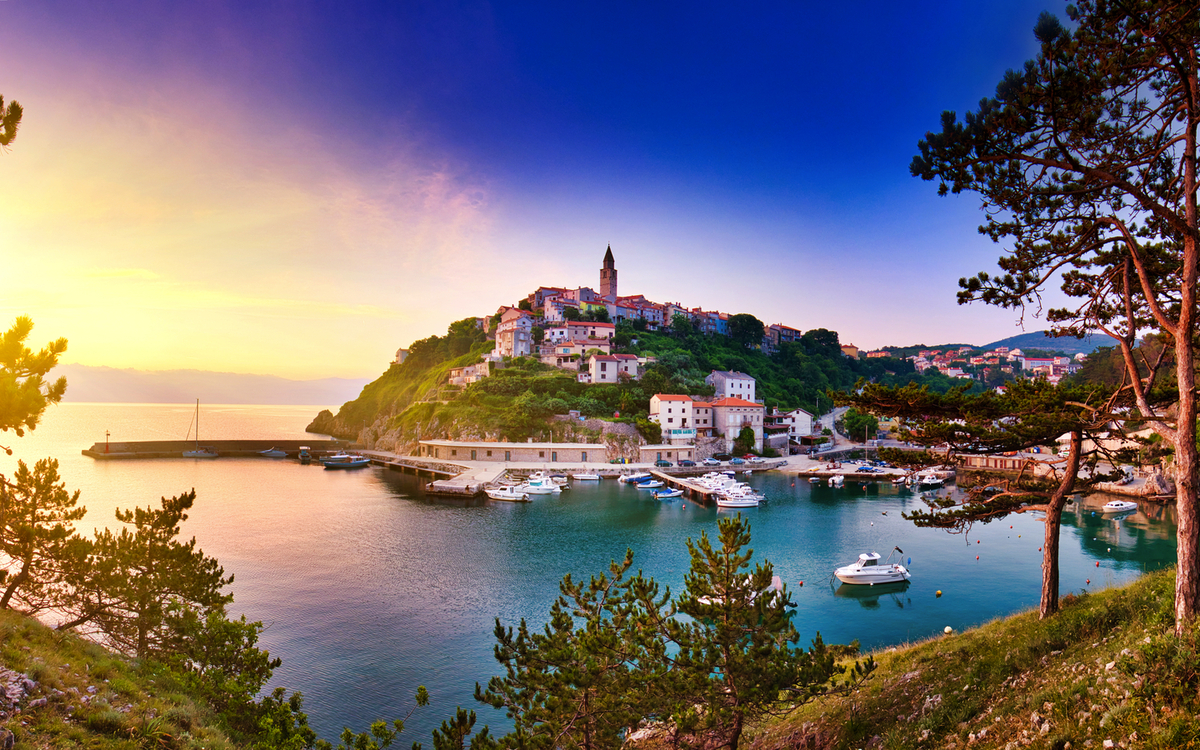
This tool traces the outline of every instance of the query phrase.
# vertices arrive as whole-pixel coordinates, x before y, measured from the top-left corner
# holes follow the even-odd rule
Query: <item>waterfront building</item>
[[[727,397],[712,402],[714,429],[725,438],[725,451],[732,450],[734,442],[743,428],[750,427],[754,434],[754,449],[761,452],[763,444],[763,424],[765,407],[761,404],[735,397]]]
[[[599,463],[609,461],[605,444],[569,443],[541,443],[529,442],[523,443],[438,440],[420,440],[417,456],[452,461],[536,462],[541,463],[574,462],[594,462]]]
[[[664,444],[650,444],[639,446],[639,461],[643,463],[653,463],[659,461],[667,461],[674,464],[681,460],[695,460],[695,448],[691,446]]]
[[[742,398],[752,402],[756,400],[755,395],[755,379],[747,374],[734,371],[713,371],[705,379],[705,383],[714,387],[716,399],[731,397]]]
[[[852,344],[845,344],[840,347],[844,356],[854,359],[859,359],[859,351],[857,347]]]

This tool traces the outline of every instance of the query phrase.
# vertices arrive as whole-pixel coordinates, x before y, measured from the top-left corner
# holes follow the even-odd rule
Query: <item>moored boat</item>
[[[298,459],[302,465],[308,465],[312,462],[311,448],[308,446],[300,446],[299,448]]]
[[[217,458],[218,454],[215,448],[210,446],[201,446],[199,443],[199,399],[197,399],[194,420],[196,428],[196,437],[195,448],[191,450],[182,451],[183,458],[199,458],[206,459]]]
[[[1112,500],[1104,504],[1102,511],[1103,514],[1111,514],[1122,513],[1137,510],[1139,506],[1136,502],[1124,500]]]
[[[671,489],[669,490],[660,490],[653,493],[655,498],[659,500],[669,499],[683,496],[683,491],[679,489]]]
[[[272,447],[272,448],[258,452],[258,455],[270,458],[284,458],[288,454],[283,450]]]
[[[648,479],[653,476],[647,472],[639,472],[630,474],[622,475],[617,480],[624,483],[635,483],[644,479]]]
[[[887,583],[895,583],[908,580],[912,577],[907,569],[902,564],[886,562],[880,563],[881,556],[877,552],[860,553],[858,560],[851,564],[835,569],[834,575],[844,583],[856,585],[873,585]],[[893,551],[903,552],[896,546]]]
[[[637,489],[656,489],[664,486],[663,482],[658,480],[650,479],[635,484]]]
[[[601,477],[597,474],[589,472],[572,473],[572,479],[579,481],[599,481]]]
[[[519,488],[509,487],[499,487],[497,488],[484,490],[490,499],[513,502],[530,502],[528,493],[519,491]]]
[[[339,453],[332,456],[319,459],[326,469],[346,469],[361,468],[369,465],[370,459],[362,455],[354,454]]]

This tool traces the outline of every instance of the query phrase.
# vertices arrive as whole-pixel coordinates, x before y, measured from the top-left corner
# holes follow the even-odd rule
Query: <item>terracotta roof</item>
[[[662,401],[692,401],[691,397],[684,395],[660,394],[656,394],[655,397]]]
[[[765,409],[764,405],[749,401],[736,397],[728,397],[712,403],[712,407],[756,407],[761,409]]]

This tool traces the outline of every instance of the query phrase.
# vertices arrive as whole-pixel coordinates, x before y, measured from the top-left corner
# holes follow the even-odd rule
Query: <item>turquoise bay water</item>
[[[677,592],[688,564],[685,539],[714,532],[720,512],[677,501],[659,504],[634,488],[608,481],[522,504],[449,502],[425,496],[414,478],[376,468],[344,473],[270,459],[95,461],[78,453],[110,432],[118,440],[184,438],[193,411],[190,405],[62,404],[51,409],[39,429],[25,438],[9,438],[16,455],[0,464],[6,472],[17,458],[58,457],[67,487],[78,488],[89,511],[82,527],[112,524],[113,508],[148,504],[195,487],[199,498],[183,530],[235,575],[233,611],[266,624],[261,644],[284,661],[271,683],[303,692],[311,724],[330,739],[345,725],[361,730],[372,720],[406,715],[418,684],[428,686],[432,703],[408,719],[405,742],[420,741],[459,705],[476,709],[482,723],[504,731],[504,717],[473,702],[474,686],[500,671],[492,655],[494,618],[514,627],[522,617],[541,627],[564,574],[584,577],[602,572],[631,547],[637,567]],[[827,642],[859,641],[867,649],[929,637],[946,626],[963,629],[1038,604],[1043,527],[1038,513],[1021,514],[976,527],[967,536],[913,527],[900,513],[925,506],[919,497],[890,485],[848,485],[840,491],[768,472],[750,479],[771,502],[749,512],[756,560],[769,559],[797,601],[796,623],[806,643],[819,631]],[[1106,500],[1096,496],[1064,514],[1061,561],[1062,592],[1110,586],[1175,562],[1173,510],[1149,505],[1130,518],[1114,522],[1094,512]],[[304,439],[303,427],[321,407],[201,407],[201,437]],[[897,545],[912,562],[913,581],[906,591],[879,594],[831,586],[831,570],[872,548],[885,555]]]

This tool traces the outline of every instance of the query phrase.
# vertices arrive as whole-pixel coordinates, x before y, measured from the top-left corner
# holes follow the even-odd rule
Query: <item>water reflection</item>
[[[912,584],[908,581],[892,583],[871,585],[853,585],[843,583],[834,590],[835,597],[857,600],[860,606],[865,609],[876,610],[881,609],[881,602],[903,609],[912,604],[911,598],[905,595]]]

